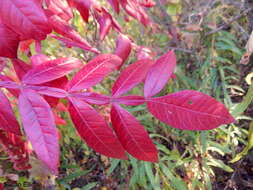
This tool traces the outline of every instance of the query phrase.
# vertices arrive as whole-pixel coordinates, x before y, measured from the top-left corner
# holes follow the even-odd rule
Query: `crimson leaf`
[[[94,6],[95,7],[97,7],[98,6],[95,0],[67,0],[69,4],[71,7],[75,7],[78,10],[82,17],[84,21],[88,22],[89,16],[89,9]]]
[[[32,66],[27,64],[21,60],[19,59],[12,59],[13,66],[17,76],[18,76],[19,80],[21,80],[26,73],[32,68]]]
[[[78,34],[72,27],[68,25],[68,23],[61,19],[56,15],[52,16],[51,16],[49,20],[51,25],[52,25],[53,30],[60,34],[68,39],[71,39],[69,40],[70,42],[72,41],[82,45],[83,49],[97,53],[100,52],[95,48],[91,47],[91,45]]]
[[[158,160],[158,155],[157,150],[155,146],[147,133],[144,128],[138,121],[138,120],[127,111],[122,108],[116,104],[112,104],[111,114],[111,118],[113,127],[119,139],[123,146],[127,151],[129,153],[136,158],[140,160],[148,161],[153,162],[157,162]]]
[[[153,96],[161,91],[163,87],[164,87],[168,80],[171,76],[176,66],[176,57],[173,51],[168,51],[168,52],[159,58],[156,62],[150,69],[150,70],[147,75],[145,82],[144,89],[144,95],[145,97],[149,97]]]
[[[121,60],[118,56],[111,54],[100,54],[100,55],[96,57],[92,60],[79,71],[68,84],[67,87],[70,91],[77,91],[79,90],[88,88],[98,83],[108,74],[114,69],[121,64]]]
[[[75,98],[70,98],[71,102],[69,108],[70,115],[75,126],[77,130],[81,137],[85,140],[88,145],[96,151],[100,153],[109,157],[117,158],[122,159],[127,159],[123,148],[111,129],[107,124],[103,118],[89,105],[83,101],[79,99]]]
[[[120,11],[119,2],[118,0],[107,0],[113,8],[116,13],[119,14]]]
[[[54,117],[50,107],[46,101],[42,97],[32,90],[25,89],[21,91],[19,98],[19,109],[24,129],[29,141],[31,142],[33,148],[39,159],[43,161],[54,174],[58,174],[59,154],[59,147],[57,134],[57,130],[55,124]]]
[[[12,108],[7,97],[0,91],[0,128],[4,129],[5,131],[13,133],[17,135],[21,135],[21,131],[20,130],[19,125],[14,114],[12,110]]]
[[[63,19],[63,20],[68,21],[73,17],[73,14],[69,6],[65,5],[63,1],[61,0],[46,0],[46,2],[48,9],[54,13],[56,15]]]
[[[81,66],[81,62],[78,59],[74,58],[60,58],[58,59],[47,61],[37,66],[36,66],[28,72],[27,72],[25,76],[23,77],[22,82],[28,84],[41,84],[61,77],[71,72],[72,70]]]
[[[16,58],[17,56],[17,52],[19,41],[19,39],[18,34],[17,34],[5,25],[0,22],[0,57]]]
[[[129,66],[123,71],[122,71],[120,75],[114,84],[112,88],[112,94],[114,97],[117,96],[121,95],[127,92],[135,86],[141,82],[142,82],[151,66],[153,62],[154,61],[150,60],[146,59],[147,60],[141,60],[137,61]]]
[[[125,62],[128,57],[130,53],[132,48],[130,39],[125,35],[121,34],[119,34],[116,44],[115,54],[119,56],[121,59],[122,57],[122,65]]]
[[[203,93],[197,91],[191,90],[184,90],[179,92],[173,93],[165,96],[154,98],[149,99],[147,105],[150,112],[157,118],[163,122],[176,128],[184,130],[209,130],[217,127],[222,124],[228,124],[233,122],[234,118],[230,115],[228,111],[223,104],[219,102],[213,98]]]
[[[100,32],[100,40],[103,40],[105,37],[109,32],[112,25],[111,15],[107,12],[107,10],[103,8],[101,8],[97,9],[99,8],[93,10],[95,11],[94,14],[96,19],[100,26],[99,28]]]
[[[23,40],[30,39],[41,40],[45,39],[47,34],[51,32],[51,28],[49,24],[46,16],[44,13],[43,9],[34,1],[30,0],[31,1],[17,0],[5,0],[0,2],[0,18],[4,24],[11,28],[13,30],[20,35],[20,39]]]

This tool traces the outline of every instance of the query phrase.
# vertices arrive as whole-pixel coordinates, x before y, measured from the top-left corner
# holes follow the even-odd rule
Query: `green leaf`
[[[223,163],[221,160],[211,159],[207,164],[207,165],[212,166],[214,166],[222,169],[227,172],[233,172],[234,170],[229,166]]]
[[[251,121],[250,126],[248,137],[248,141],[247,145],[243,150],[243,151],[236,155],[230,162],[231,163],[233,163],[239,161],[243,156],[247,155],[249,150],[253,147],[253,121]]]
[[[118,159],[112,159],[110,168],[108,169],[107,176],[109,176],[118,166],[120,162],[120,160]]]
[[[90,190],[94,188],[95,186],[96,188],[97,182],[93,182],[91,183],[90,183],[81,188],[81,190]]]
[[[234,107],[232,109],[232,113],[231,113],[234,117],[238,116],[244,112],[248,107],[249,106],[253,99],[253,83],[252,83],[245,97],[244,97],[242,102],[238,104]]]
[[[72,173],[66,177],[60,180],[59,179],[60,183],[62,182],[66,182],[64,183],[70,182],[75,179],[79,177],[83,176],[89,173],[91,170],[79,170],[77,171],[73,173]]]

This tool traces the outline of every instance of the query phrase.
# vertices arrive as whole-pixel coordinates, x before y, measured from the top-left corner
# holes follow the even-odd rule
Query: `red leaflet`
[[[69,83],[66,88],[70,90],[68,91],[77,91],[82,89],[86,89],[98,83],[108,74],[114,69],[121,64],[121,60],[118,56],[111,54],[100,54],[100,55],[96,57],[92,60],[79,71],[73,78]]]
[[[74,58],[58,58],[60,59],[51,60],[43,63],[37,66],[36,66],[32,69],[23,77],[22,82],[28,84],[41,84],[61,77],[69,73],[74,69],[82,66],[81,62],[78,59]]]
[[[33,39],[37,40],[41,40],[45,39],[47,34],[51,32],[51,28],[45,15],[43,10],[35,1],[13,0],[3,0],[0,4],[0,18],[4,24],[11,28],[13,30],[20,35],[20,39],[22,40]]]
[[[0,57],[16,58],[17,56],[17,51],[19,42],[19,38],[18,34],[17,34],[9,28],[3,24],[1,22],[1,18],[0,21]]]
[[[13,133],[17,135],[21,135],[21,133],[19,125],[14,114],[12,110],[12,108],[7,97],[0,91],[0,128],[5,130],[5,131]]]
[[[94,9],[95,13],[94,11],[95,17],[100,26],[99,31],[100,29],[100,40],[103,40],[105,37],[109,32],[112,25],[111,15],[103,8],[98,8],[100,9]]]
[[[150,24],[150,20],[148,16],[144,10],[139,4],[137,1],[138,0],[120,0],[120,2],[125,11],[131,16],[138,20],[139,21],[145,26],[148,26],[146,25]]]
[[[119,14],[120,11],[119,2],[118,0],[107,0],[113,8],[116,13]]]
[[[130,105],[134,106],[144,104],[145,102],[145,101],[144,97],[135,95],[130,95],[130,96],[114,97],[113,96],[111,101],[114,103],[114,102],[118,104]]]
[[[100,94],[91,92],[86,92],[82,93],[74,93],[70,95],[72,96],[79,99],[84,101],[90,104],[103,105],[109,104],[110,102],[110,97],[105,95]]]
[[[74,42],[78,44],[81,44],[83,49],[97,53],[99,52],[96,48],[92,48],[89,43],[82,38],[78,33],[63,20],[61,20],[58,16],[54,15],[56,16],[51,16],[49,20],[51,25],[52,25],[53,30],[67,38],[69,39],[66,39],[62,38],[64,43]],[[74,47],[74,44],[70,45],[72,46],[73,45]]]
[[[142,82],[150,68],[153,62],[154,61],[150,60],[146,59],[147,60],[143,60],[137,61],[129,66],[124,70],[123,70],[118,78],[114,84],[112,88],[112,94],[115,98],[115,96],[119,96],[127,92],[135,86],[141,82]]]
[[[58,173],[59,155],[59,146],[58,142],[57,131],[54,120],[54,117],[49,105],[44,99],[32,90],[23,90],[19,97],[19,109],[24,129],[29,141],[31,142],[33,149],[37,155],[39,159],[43,161],[55,175]]]
[[[49,10],[53,12],[54,14],[58,16],[62,19],[66,21],[69,21],[73,16],[72,10],[71,10],[69,6],[68,6],[61,0],[46,0],[46,4]]]
[[[99,51],[97,49],[90,46],[82,42],[77,42],[67,38],[57,36],[53,34],[51,35],[50,36],[60,41],[69,48],[73,47],[77,47],[87,51],[90,51],[95,53],[99,53]]]
[[[75,7],[78,10],[82,17],[84,21],[88,22],[89,16],[89,9],[92,7],[98,7],[97,3],[95,2],[97,1],[91,0],[68,0],[68,2],[71,7]]]
[[[144,89],[144,96],[146,97],[150,97],[155,95],[160,92],[165,85],[172,74],[173,73],[176,66],[176,57],[173,51],[168,51],[168,52],[159,58],[156,62],[150,69],[150,70],[147,75],[145,82]]]
[[[213,98],[207,95],[197,91],[189,90],[184,90],[166,96],[155,98],[151,98],[148,102],[148,108],[151,113],[157,118],[163,122],[172,126],[173,127],[184,130],[209,130],[217,127],[222,124],[228,124],[233,122],[234,118],[230,115],[228,111],[223,104],[219,102]]]
[[[75,98],[71,98],[71,101],[69,109],[70,115],[73,122],[80,136],[85,140],[88,145],[96,151],[106,156],[121,159],[127,159],[124,150],[110,127],[109,127],[105,121],[93,108],[83,101]]]
[[[112,107],[111,114],[111,118],[113,127],[121,143],[128,153],[129,153],[134,157],[140,160],[148,161],[153,162],[157,162],[158,160],[158,155],[157,150],[155,146],[147,133],[142,125],[138,122],[134,116],[133,116],[128,112],[119,106],[115,104]]]
[[[32,66],[27,64],[21,60],[19,59],[12,59],[12,61],[14,68],[15,71],[17,76],[18,76],[18,79],[21,80],[26,73],[32,68]]]
[[[45,95],[50,95],[43,98],[50,104],[51,107],[55,107],[58,104],[59,100],[60,99],[54,97],[58,97],[62,98],[66,96],[66,92],[64,90],[63,92],[65,93],[60,92],[59,94],[57,91],[55,95],[55,90],[51,91],[52,90],[44,90],[40,91],[36,91],[39,93]],[[65,87],[68,82],[68,80],[66,76],[64,76],[57,79],[41,84],[45,89],[45,85],[47,87],[54,87],[51,89],[57,88],[61,88],[57,90],[65,89]],[[46,62],[50,60],[50,58],[42,54],[38,54],[33,56],[30,58],[33,66],[37,66]],[[52,88],[48,88],[46,89],[50,89]],[[48,97],[51,96],[53,97]]]
[[[131,42],[129,38],[126,35],[120,34],[119,33],[118,38],[116,44],[115,54],[118,55],[121,59],[122,57],[122,65],[125,62],[128,57],[130,53],[132,48],[131,46]]]

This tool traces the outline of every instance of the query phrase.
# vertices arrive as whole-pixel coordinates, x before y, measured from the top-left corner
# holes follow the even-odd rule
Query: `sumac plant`
[[[58,131],[56,125],[57,118],[52,110],[56,109],[59,104],[59,99],[67,99],[67,109],[79,135],[92,149],[99,153],[112,158],[127,159],[126,152],[140,160],[158,162],[158,151],[143,126],[132,114],[122,107],[122,105],[131,106],[146,104],[148,110],[154,117],[171,126],[183,130],[208,130],[213,129],[223,124],[228,124],[234,121],[225,106],[208,95],[192,90],[185,90],[159,97],[155,96],[163,89],[167,82],[171,78],[176,67],[176,57],[173,51],[168,51],[156,59],[147,52],[147,48],[138,46],[123,33],[121,27],[111,15],[106,8],[101,6],[97,1],[85,0],[70,0],[66,1],[58,0],[0,0],[0,51],[2,70],[9,70],[9,72],[1,72],[0,79],[0,129],[0,142],[9,154],[17,169],[25,169],[29,167],[26,163],[28,156],[26,145],[22,137],[24,135],[38,158],[48,167],[53,174],[57,174],[59,163],[59,154]],[[96,48],[91,46],[70,24],[74,11],[79,11],[84,21],[88,22],[90,12],[99,25],[100,40],[104,40],[110,29],[119,32],[115,51],[110,54],[103,54]],[[68,47],[74,46],[96,54],[87,64],[83,64],[81,60],[69,57],[64,57],[52,59],[41,52],[41,41],[47,38],[54,38],[59,40]],[[144,7],[156,6],[152,0],[143,1],[131,0],[107,0],[118,14],[121,7],[131,16],[146,26],[153,22],[147,16]],[[122,70],[112,87],[110,96],[87,90],[100,82],[110,73],[120,68],[133,49],[138,52],[138,59]],[[93,105],[110,105],[110,112],[111,128],[106,119],[95,110]],[[140,83],[144,83],[144,95],[129,95],[129,91]],[[11,59],[12,65],[18,77],[14,78],[9,66],[4,65],[6,58]],[[26,52],[30,60],[25,63],[17,56],[20,51]],[[20,117],[20,124],[16,118],[13,109],[16,101]],[[35,43],[36,54],[31,55],[28,48],[30,43]],[[66,76],[73,71],[71,76]]]

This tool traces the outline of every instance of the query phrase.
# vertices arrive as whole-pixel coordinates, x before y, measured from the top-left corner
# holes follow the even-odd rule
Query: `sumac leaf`
[[[52,34],[51,36],[50,34],[51,37],[56,39],[60,41],[66,46],[69,48],[75,47],[80,48],[84,50],[89,51],[96,53],[100,53],[99,52],[96,48],[91,47],[90,45],[83,42],[75,41],[71,39],[66,38],[57,36]]]
[[[109,32],[112,26],[112,22],[111,15],[103,8],[99,8],[101,9],[94,9],[94,14],[96,19],[99,24],[100,37],[100,41],[101,39],[102,41]]]
[[[22,82],[26,84],[40,84],[62,77],[67,74],[71,72],[73,69],[78,68],[82,65],[80,61],[78,59],[74,58],[60,58],[48,61],[47,61],[37,66],[36,66],[32,69],[23,77]]]
[[[144,89],[144,96],[146,97],[150,97],[155,95],[160,92],[167,82],[168,80],[171,76],[175,69],[176,65],[176,57],[173,51],[168,51],[167,53],[160,57],[150,69],[150,70],[147,75],[145,82]]]
[[[12,63],[17,76],[18,76],[19,80],[21,80],[26,73],[32,68],[32,66],[27,64],[21,60],[19,59],[12,59]]]
[[[124,70],[123,70],[118,78],[114,84],[112,88],[112,94],[114,97],[119,96],[127,92],[135,86],[144,80],[153,62],[152,60],[147,59],[145,60],[140,60],[130,65]]]
[[[89,16],[89,12],[90,8],[94,7],[98,7],[98,5],[96,1],[94,0],[68,0],[69,5],[72,7],[74,7],[78,10],[82,17],[85,22],[88,22]]]
[[[118,0],[107,0],[110,4],[116,13],[119,14],[120,11],[119,2]]]
[[[38,93],[45,95],[50,95],[44,97],[46,101],[50,104],[51,107],[55,107],[58,103],[59,102],[59,97],[64,98],[67,92],[63,93],[58,90],[65,89],[65,87],[68,82],[68,78],[65,76],[53,80],[39,85],[43,86],[52,87],[55,88],[60,88],[57,90],[58,89],[53,90],[53,93],[51,90],[52,88],[47,88],[50,89],[50,90],[46,90],[45,87],[44,88],[44,89],[39,91],[37,90]],[[31,62],[34,67],[44,63],[50,60],[50,58],[45,55],[41,54],[37,54],[31,57]],[[56,98],[57,96],[58,98]],[[57,93],[54,93],[55,92]]]
[[[121,64],[121,60],[118,56],[111,54],[100,54],[100,55],[96,57],[89,62],[74,76],[72,80],[68,83],[67,88],[70,91],[76,91],[88,88],[98,83],[108,74],[114,69]]]
[[[5,130],[5,131],[13,133],[17,135],[21,135],[21,133],[19,125],[13,112],[12,109],[11,105],[8,99],[4,94],[4,93],[0,91],[0,128]]]
[[[86,143],[93,149],[97,152],[110,157],[121,159],[127,159],[123,148],[117,138],[114,134],[112,130],[107,124],[105,120],[89,105],[83,101],[76,98],[71,98],[71,102],[69,108],[70,115],[73,122],[79,134]]]
[[[27,90],[22,90],[22,91],[19,97],[19,110],[21,118],[26,135],[31,143],[34,151],[39,159],[44,162],[53,173],[56,174],[58,173],[59,155],[59,147],[57,134],[57,130],[56,128],[53,114],[49,105],[42,97],[32,90]]]
[[[140,22],[145,26],[146,26],[151,23],[151,22],[147,14],[144,9],[140,6],[137,0],[121,0],[119,1],[124,9],[128,14],[136,19]]]
[[[53,12],[54,14],[58,16],[62,19],[66,21],[69,21],[72,17],[73,19],[73,14],[71,8],[61,0],[47,0],[45,1],[47,6],[49,10]]]
[[[38,40],[43,40],[45,39],[47,34],[51,32],[51,28],[48,22],[46,15],[45,15],[43,10],[35,1],[31,0],[3,0],[0,4],[0,17],[2,21],[5,25],[9,27],[13,30],[18,34],[19,34],[21,40],[33,39]]]
[[[130,53],[132,48],[130,39],[125,35],[121,34],[119,34],[118,37],[116,44],[115,54],[119,56],[121,59],[122,57],[122,65],[125,62],[128,57]]]
[[[82,45],[83,49],[97,53],[100,52],[95,48],[91,47],[91,45],[85,40],[70,26],[63,20],[58,17],[59,16],[53,15],[55,16],[51,16],[49,20],[52,27],[54,31],[60,34],[66,38],[67,38],[64,42],[64,37],[62,41],[68,45],[68,43],[72,41],[74,43],[75,42]],[[71,45],[75,46],[73,44]]]
[[[197,91],[189,90],[185,90],[170,94],[169,95],[155,98],[150,98],[147,105],[149,110],[156,118],[165,123],[175,128],[183,130],[208,130],[213,129],[219,126],[219,125],[233,123],[234,119],[229,113],[223,104],[219,102],[213,98],[203,93]]]
[[[16,58],[17,56],[17,51],[19,42],[19,38],[18,34],[17,34],[12,30],[5,25],[0,21],[0,57]]]
[[[142,125],[138,122],[138,120],[127,111],[115,104],[113,104],[111,111],[111,119],[113,127],[121,143],[128,153],[129,153],[134,157],[140,160],[148,161],[153,162],[157,162],[158,160],[158,153],[156,148],[149,136]]]

